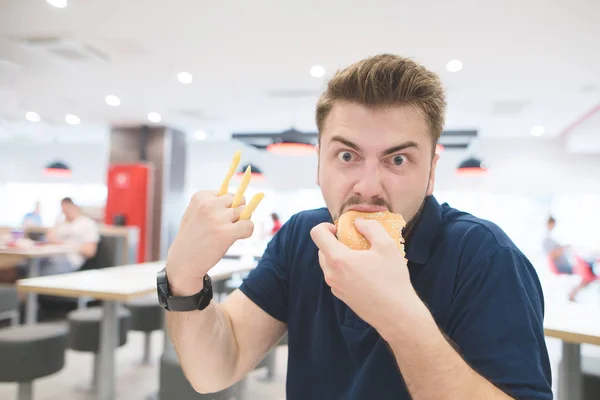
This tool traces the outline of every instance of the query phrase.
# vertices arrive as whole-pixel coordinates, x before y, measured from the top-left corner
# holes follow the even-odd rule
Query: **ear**
[[[318,144],[315,147],[317,155],[317,167],[316,180],[316,184],[320,187],[319,173],[320,171],[320,148]]]
[[[435,181],[435,177],[437,162],[439,159],[440,155],[436,152],[432,160],[430,172],[429,176],[428,189],[426,194],[427,196],[431,196],[433,194]]]

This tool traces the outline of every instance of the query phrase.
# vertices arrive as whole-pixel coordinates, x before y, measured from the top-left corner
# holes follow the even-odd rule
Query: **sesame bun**
[[[377,212],[361,212],[351,210],[342,214],[336,222],[337,230],[337,239],[354,250],[368,250],[371,246],[367,239],[357,231],[354,225],[355,218],[371,219],[376,220],[383,225],[384,229],[387,231],[397,244],[401,251],[403,256],[405,256],[404,247],[404,240],[402,236],[402,230],[406,224],[401,215],[385,211]]]

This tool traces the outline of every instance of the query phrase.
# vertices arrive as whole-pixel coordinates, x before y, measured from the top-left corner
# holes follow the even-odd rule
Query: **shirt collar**
[[[441,207],[434,196],[427,196],[421,214],[406,243],[406,258],[410,261],[417,264],[425,264],[428,260],[432,244],[440,229],[442,221]]]

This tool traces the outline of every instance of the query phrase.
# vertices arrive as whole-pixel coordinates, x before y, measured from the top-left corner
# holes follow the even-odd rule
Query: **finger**
[[[245,172],[240,185],[237,190],[231,206],[232,207],[238,207],[243,196],[249,184],[251,177],[251,166],[248,166]]]
[[[327,261],[325,254],[321,251],[319,249],[318,254],[319,264],[322,270],[324,275],[325,280],[329,285],[329,281],[331,274],[331,270]]]
[[[239,220],[230,226],[233,231],[233,234],[236,240],[246,239],[252,236],[254,228],[254,223],[250,220]]]
[[[362,234],[367,240],[371,245],[372,247],[376,247],[393,243],[393,239],[388,233],[383,226],[383,225],[376,220],[369,220],[362,218],[358,218],[354,220],[354,224],[358,232]]]
[[[232,222],[236,222],[241,219],[240,218],[241,215],[245,208],[243,205],[242,206],[229,208],[226,211],[227,220]]]
[[[214,199],[214,204],[224,208],[228,208],[232,207],[232,204],[234,199],[234,195],[230,193],[226,193],[226,194],[221,196]],[[245,197],[242,197],[239,206],[246,204],[246,202]]]
[[[335,226],[329,223],[321,223],[310,230],[311,237],[318,248],[326,254],[329,254],[333,251],[343,251],[348,249],[338,241],[335,235]]]
[[[255,194],[248,204],[246,205],[244,210],[243,211],[240,216],[240,220],[246,220],[250,219],[252,215],[264,197],[264,193],[260,192],[256,194]]]
[[[219,197],[228,193],[229,184],[231,179],[235,173],[241,159],[241,152],[237,150],[234,154],[233,159],[228,172],[222,184],[218,193]]]

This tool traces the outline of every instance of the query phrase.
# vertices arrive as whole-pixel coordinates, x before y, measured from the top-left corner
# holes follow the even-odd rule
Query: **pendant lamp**
[[[261,170],[257,167],[253,165],[248,163],[243,165],[240,170],[238,170],[235,175],[237,179],[241,179],[244,175],[247,168],[250,167],[251,173],[251,179],[255,181],[260,181],[264,180],[264,176]]]
[[[469,157],[461,162],[457,169],[457,175],[474,175],[479,176],[487,174],[488,170],[481,159],[474,157]]]
[[[71,170],[67,164],[61,161],[55,161],[48,164],[44,169],[44,175],[48,176],[65,177],[69,177],[73,174]]]

